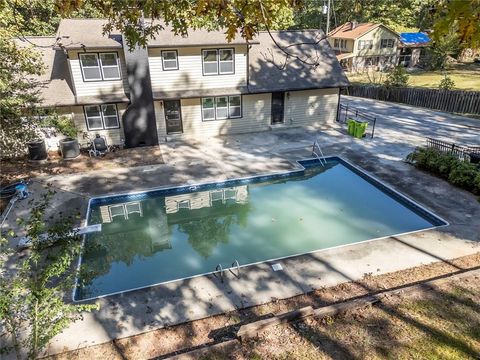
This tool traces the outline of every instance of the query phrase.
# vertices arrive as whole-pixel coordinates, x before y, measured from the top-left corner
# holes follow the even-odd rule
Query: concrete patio
[[[50,210],[54,213],[77,210],[85,214],[87,201],[90,196],[143,190],[165,186],[199,183],[295,169],[295,160],[310,157],[313,140],[318,140],[325,154],[341,156],[420,203],[448,221],[450,226],[422,232],[352,245],[287,259],[280,261],[285,271],[273,272],[269,264],[259,264],[243,269],[241,278],[228,277],[224,283],[212,276],[205,276],[100,299],[101,310],[85,315],[83,320],[73,324],[52,342],[49,354],[107,341],[244,307],[290,297],[323,287],[361,278],[368,273],[380,274],[438,261],[444,261],[480,251],[480,221],[480,204],[474,195],[451,186],[447,182],[424,173],[403,162],[404,157],[429,136],[470,145],[480,145],[480,120],[361,98],[343,97],[342,101],[377,117],[377,128],[373,139],[355,139],[345,134],[345,130],[336,124],[324,129],[280,128],[264,133],[246,134],[209,139],[204,142],[175,141],[159,145],[166,164],[131,168],[116,169],[72,175],[51,176],[33,179],[30,187],[36,197],[44,192],[48,184],[57,191]],[[15,218],[28,216],[29,204],[20,201],[7,220],[6,226],[16,227]]]

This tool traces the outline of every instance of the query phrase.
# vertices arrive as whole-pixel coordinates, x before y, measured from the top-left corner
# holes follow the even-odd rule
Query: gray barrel
[[[48,156],[45,141],[44,139],[35,139],[34,140],[27,142],[29,157],[30,160],[43,160],[47,159]]]
[[[66,138],[59,141],[60,147],[61,152],[64,159],[73,159],[79,156],[80,154],[80,148],[77,139],[70,138]]]

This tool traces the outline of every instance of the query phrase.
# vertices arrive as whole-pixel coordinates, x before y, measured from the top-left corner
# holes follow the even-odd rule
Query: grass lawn
[[[307,360],[328,359],[447,359],[455,360],[464,359],[477,359],[480,352],[480,294],[479,279],[475,277],[447,284],[411,298],[400,296],[393,296],[377,305],[347,313],[338,317],[319,320],[311,318],[275,327],[265,332],[257,339],[243,343],[234,351],[229,353],[213,352],[206,354],[203,359],[273,359],[303,359]]]
[[[311,318],[270,328],[253,340],[235,343],[233,348],[218,350],[206,348],[194,357],[187,356],[182,359],[267,359],[467,359],[477,359],[480,352],[480,277],[477,272],[468,276],[446,281],[430,290],[407,294],[401,293],[387,297],[372,307],[358,309],[339,316],[319,320]],[[475,254],[445,262],[438,262],[406,270],[380,275],[369,273],[361,280],[318,290],[311,293],[298,296],[170,327],[156,330],[102,344],[52,356],[48,360],[95,359],[162,359],[181,351],[187,351],[219,341],[234,339],[239,326],[262,318],[307,306],[317,307],[362,295],[440,276],[462,269],[470,269],[480,266],[480,252]]]
[[[467,64],[459,64],[451,65],[447,72],[448,74],[455,83],[455,89],[463,90],[480,91],[480,64],[471,63]],[[410,73],[409,85],[411,86],[431,88],[437,88],[440,82],[443,77],[443,73],[440,71],[420,71],[416,72]],[[370,83],[366,74],[346,74],[352,83]],[[386,75],[384,73],[383,78],[384,79]]]

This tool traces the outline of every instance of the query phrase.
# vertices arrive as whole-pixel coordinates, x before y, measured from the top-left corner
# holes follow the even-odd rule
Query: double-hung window
[[[373,40],[359,40],[358,45],[358,50],[367,49],[372,49],[373,47]]]
[[[83,75],[84,81],[113,80],[117,80],[121,79],[121,75],[118,56],[117,53],[81,53],[79,55],[80,63]]]
[[[91,81],[102,80],[102,76],[99,63],[98,54],[94,53],[85,53],[80,55],[80,60],[83,76],[85,81]]]
[[[203,74],[205,75],[234,74],[234,49],[207,49],[202,51],[202,58]]]
[[[217,58],[218,54],[217,50],[203,50],[203,57],[202,55],[203,63],[203,71],[204,75],[214,75],[218,74],[218,63]]]
[[[87,130],[98,130],[119,128],[119,122],[117,108],[115,104],[105,104],[100,106],[99,105],[85,106],[85,114],[87,126]]]
[[[179,69],[178,64],[178,55],[176,50],[169,50],[165,51],[161,51],[163,71],[173,70],[177,70]]]
[[[118,58],[116,53],[100,53],[99,55],[101,68],[102,70],[102,75],[104,80],[116,80],[120,79],[120,70],[118,62]]]
[[[381,39],[381,48],[393,48],[395,40],[393,39]]]
[[[219,73],[222,74],[233,74],[234,72],[234,50],[232,49],[219,49]]]
[[[242,112],[241,95],[235,95],[233,96],[226,96],[212,97],[202,98],[202,117],[204,121],[209,120],[216,120],[238,118],[242,118]]]
[[[339,48],[339,39],[334,39],[334,48]]]

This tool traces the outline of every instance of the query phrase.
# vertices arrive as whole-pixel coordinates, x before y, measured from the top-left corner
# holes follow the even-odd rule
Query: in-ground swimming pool
[[[324,168],[316,159],[298,162],[306,169],[288,173],[195,186],[189,186],[132,194],[90,199],[87,225],[101,224],[101,231],[85,235],[83,253],[79,262],[82,266],[74,294],[74,300],[83,300],[127,291],[213,272],[219,263],[225,269],[237,261],[241,266],[310,252],[392,235],[426,229],[446,224],[443,220],[367,175],[338,157],[331,157]]]

